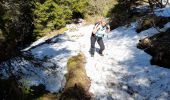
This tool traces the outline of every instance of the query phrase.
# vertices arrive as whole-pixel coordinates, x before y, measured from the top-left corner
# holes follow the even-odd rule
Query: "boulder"
[[[137,48],[141,49],[145,49],[151,46],[151,42],[153,42],[147,37],[138,41],[140,42],[137,44]]]
[[[148,15],[150,16],[146,16],[145,18],[139,20],[136,28],[136,32],[139,33],[144,30],[146,30],[152,27],[156,27],[163,28],[166,23],[169,22],[170,18],[166,17],[155,16],[153,15]]]
[[[90,100],[91,98],[91,94],[89,92],[90,85],[91,83],[89,78],[86,73],[85,66],[85,56],[83,54],[79,54],[79,55],[71,57],[68,61],[67,68],[68,73],[66,75],[66,84],[64,90],[64,91],[61,96],[60,99],[61,100]]]
[[[150,54],[152,57],[151,61],[150,61],[152,65],[156,65],[167,68],[170,68],[170,29],[165,32],[157,34],[151,37],[145,38],[141,40],[139,40],[139,44],[138,42],[137,46],[139,49],[143,49],[146,53]]]

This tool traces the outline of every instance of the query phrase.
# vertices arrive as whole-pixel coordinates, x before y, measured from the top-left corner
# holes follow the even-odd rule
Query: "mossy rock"
[[[59,100],[59,94],[55,94],[49,93],[47,94],[46,94],[36,99],[37,100]]]
[[[78,67],[84,68],[83,67],[85,63],[86,62],[85,57],[84,55],[80,53],[81,54],[79,54],[76,56],[71,57],[68,61],[67,66],[68,73],[70,70],[76,69]],[[82,65],[82,66],[77,66],[79,64],[81,64]]]
[[[151,39],[150,39],[147,37],[138,41],[140,42],[137,44],[137,48],[142,49],[144,49],[150,46],[151,46],[152,42]]]
[[[86,63],[85,56],[81,53],[76,56],[74,56],[69,59],[67,64],[67,68],[68,72],[66,76],[66,84],[64,90],[64,91],[61,96],[60,99],[61,100],[90,100],[91,96],[91,94],[87,91],[89,91],[90,85],[91,83],[89,78],[86,73],[85,66],[85,61]]]

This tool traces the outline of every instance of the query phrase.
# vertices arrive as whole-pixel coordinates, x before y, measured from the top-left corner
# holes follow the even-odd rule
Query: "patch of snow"
[[[44,38],[40,38],[40,39],[33,43],[28,47],[22,50],[22,51],[26,51],[35,46],[44,42],[46,37],[42,37]]]
[[[170,17],[170,7],[164,7],[166,8],[158,9],[155,10],[155,14],[158,16]]]
[[[94,58],[91,58],[89,54],[88,53],[87,48],[82,51],[87,55],[87,59],[86,70],[88,75],[91,79],[92,81],[90,91],[95,95],[94,97],[99,99],[102,100],[106,100],[109,98],[121,100],[131,100],[136,99],[134,100],[148,99],[153,100],[151,99],[163,98],[160,96],[164,96],[164,98],[168,100],[170,96],[170,95],[162,95],[158,94],[164,91],[170,91],[169,89],[161,89],[163,88],[158,86],[161,84],[165,85],[163,86],[168,86],[167,82],[170,82],[169,78],[170,72],[170,70],[150,65],[149,61],[151,57],[149,55],[142,51],[137,49],[136,46],[137,43],[140,38],[145,36],[146,34],[143,33],[148,33],[152,35],[158,32],[158,31],[152,28],[151,28],[145,32],[139,34],[139,35],[135,32],[135,28],[136,27],[132,26],[128,28],[122,27],[120,27],[114,30],[109,34],[108,39],[104,39],[105,41],[106,50],[104,52],[105,57],[101,57],[96,53]],[[153,82],[155,77],[159,81],[156,81],[158,88],[154,87],[155,85],[151,82]],[[164,79],[159,76],[157,70],[161,73],[165,73],[167,74],[163,74]],[[120,83],[126,84],[124,86],[120,87]],[[89,39],[90,37],[90,31],[88,37]],[[95,48],[99,48],[98,44]],[[130,89],[125,89],[130,86]],[[157,93],[155,91],[162,91]],[[89,44],[89,41],[85,42]],[[87,39],[88,38],[84,38],[84,40]],[[111,86],[107,84],[112,84]]]

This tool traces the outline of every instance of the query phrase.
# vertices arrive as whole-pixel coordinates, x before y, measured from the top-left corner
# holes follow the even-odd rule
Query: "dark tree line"
[[[0,20],[0,57],[0,61],[3,61],[8,59],[18,54],[20,49],[25,46],[31,42],[35,40],[33,32],[34,28],[33,20],[31,8],[31,0],[1,0],[0,3],[0,15],[1,13]]]
[[[72,18],[78,16],[82,17],[85,15],[86,9],[85,9],[88,3],[87,0],[1,0],[0,3],[0,55],[0,62],[7,60],[20,54],[20,50],[27,46],[32,42],[36,40],[37,38],[43,36],[45,32],[46,33],[51,31],[55,29],[58,29],[65,26],[68,23],[70,23]]]

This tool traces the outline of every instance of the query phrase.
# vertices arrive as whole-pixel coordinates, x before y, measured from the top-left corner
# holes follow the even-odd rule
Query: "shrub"
[[[42,5],[40,2],[37,2],[33,5],[35,5],[35,8],[33,13],[34,17],[34,22],[35,28],[34,32],[37,33],[41,33],[39,34],[37,35],[42,36],[45,34],[41,34],[44,33],[52,31],[50,30],[58,29],[66,25],[67,22],[69,22],[71,17],[72,13],[69,9],[69,8],[63,5],[59,5],[53,0],[49,0],[45,1]]]

